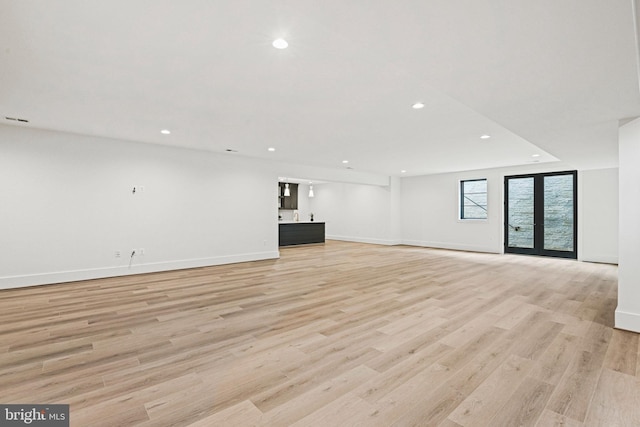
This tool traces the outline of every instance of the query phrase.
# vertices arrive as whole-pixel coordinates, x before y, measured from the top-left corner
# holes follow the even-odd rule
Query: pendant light
[[[311,184],[309,187],[309,192],[308,196],[309,198],[313,198],[314,196],[313,186]]]
[[[288,183],[285,183],[284,196],[286,197],[290,196],[290,192],[289,185]]]

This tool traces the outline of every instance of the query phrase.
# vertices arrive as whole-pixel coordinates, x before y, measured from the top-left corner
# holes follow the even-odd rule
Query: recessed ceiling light
[[[401,170],[401,173],[406,173],[406,170]]]
[[[274,40],[272,44],[275,48],[280,49],[286,49],[288,46],[288,42],[285,40],[280,38],[275,40]]]
[[[486,134],[482,135],[481,134],[480,139],[487,139],[491,138],[491,136]]]
[[[160,131],[162,134],[167,135],[171,133],[170,130],[164,129]]]
[[[537,158],[535,157],[540,157],[540,154],[533,154],[532,157]]]
[[[343,160],[342,162],[343,164],[347,164],[350,162],[347,160]]]
[[[277,150],[273,147],[269,147],[268,150],[269,152],[273,152]]]
[[[413,110],[414,109],[420,109],[424,108],[425,104],[421,102],[417,102],[412,105]]]

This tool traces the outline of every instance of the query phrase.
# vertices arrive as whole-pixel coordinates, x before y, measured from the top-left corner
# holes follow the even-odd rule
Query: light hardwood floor
[[[72,426],[430,426],[640,426],[640,374],[638,334],[612,329],[616,303],[617,267],[566,260],[508,255],[478,254],[402,246],[392,247],[330,241],[323,245],[281,249],[281,259],[196,269],[0,291],[0,403],[70,403]]]

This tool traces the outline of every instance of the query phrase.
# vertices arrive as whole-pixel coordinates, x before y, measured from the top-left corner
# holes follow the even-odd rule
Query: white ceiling
[[[631,0],[397,0],[290,0],[178,1],[158,0],[0,0],[0,116],[29,119],[28,125],[2,120],[6,124],[224,152],[230,148],[243,155],[313,166],[345,168],[387,175],[411,175],[506,166],[558,160],[579,168],[617,166],[617,120],[640,115],[636,42]],[[288,39],[289,49],[277,50],[270,43],[279,36]],[[426,103],[424,110],[411,109],[416,100]],[[160,135],[160,129],[171,129],[171,135]],[[482,134],[492,135],[490,140],[480,140]]]

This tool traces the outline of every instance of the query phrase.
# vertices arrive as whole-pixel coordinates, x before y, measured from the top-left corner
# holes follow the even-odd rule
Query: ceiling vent
[[[21,122],[26,123],[30,122],[28,120],[19,118],[7,117],[5,115],[5,119],[7,120]]]

